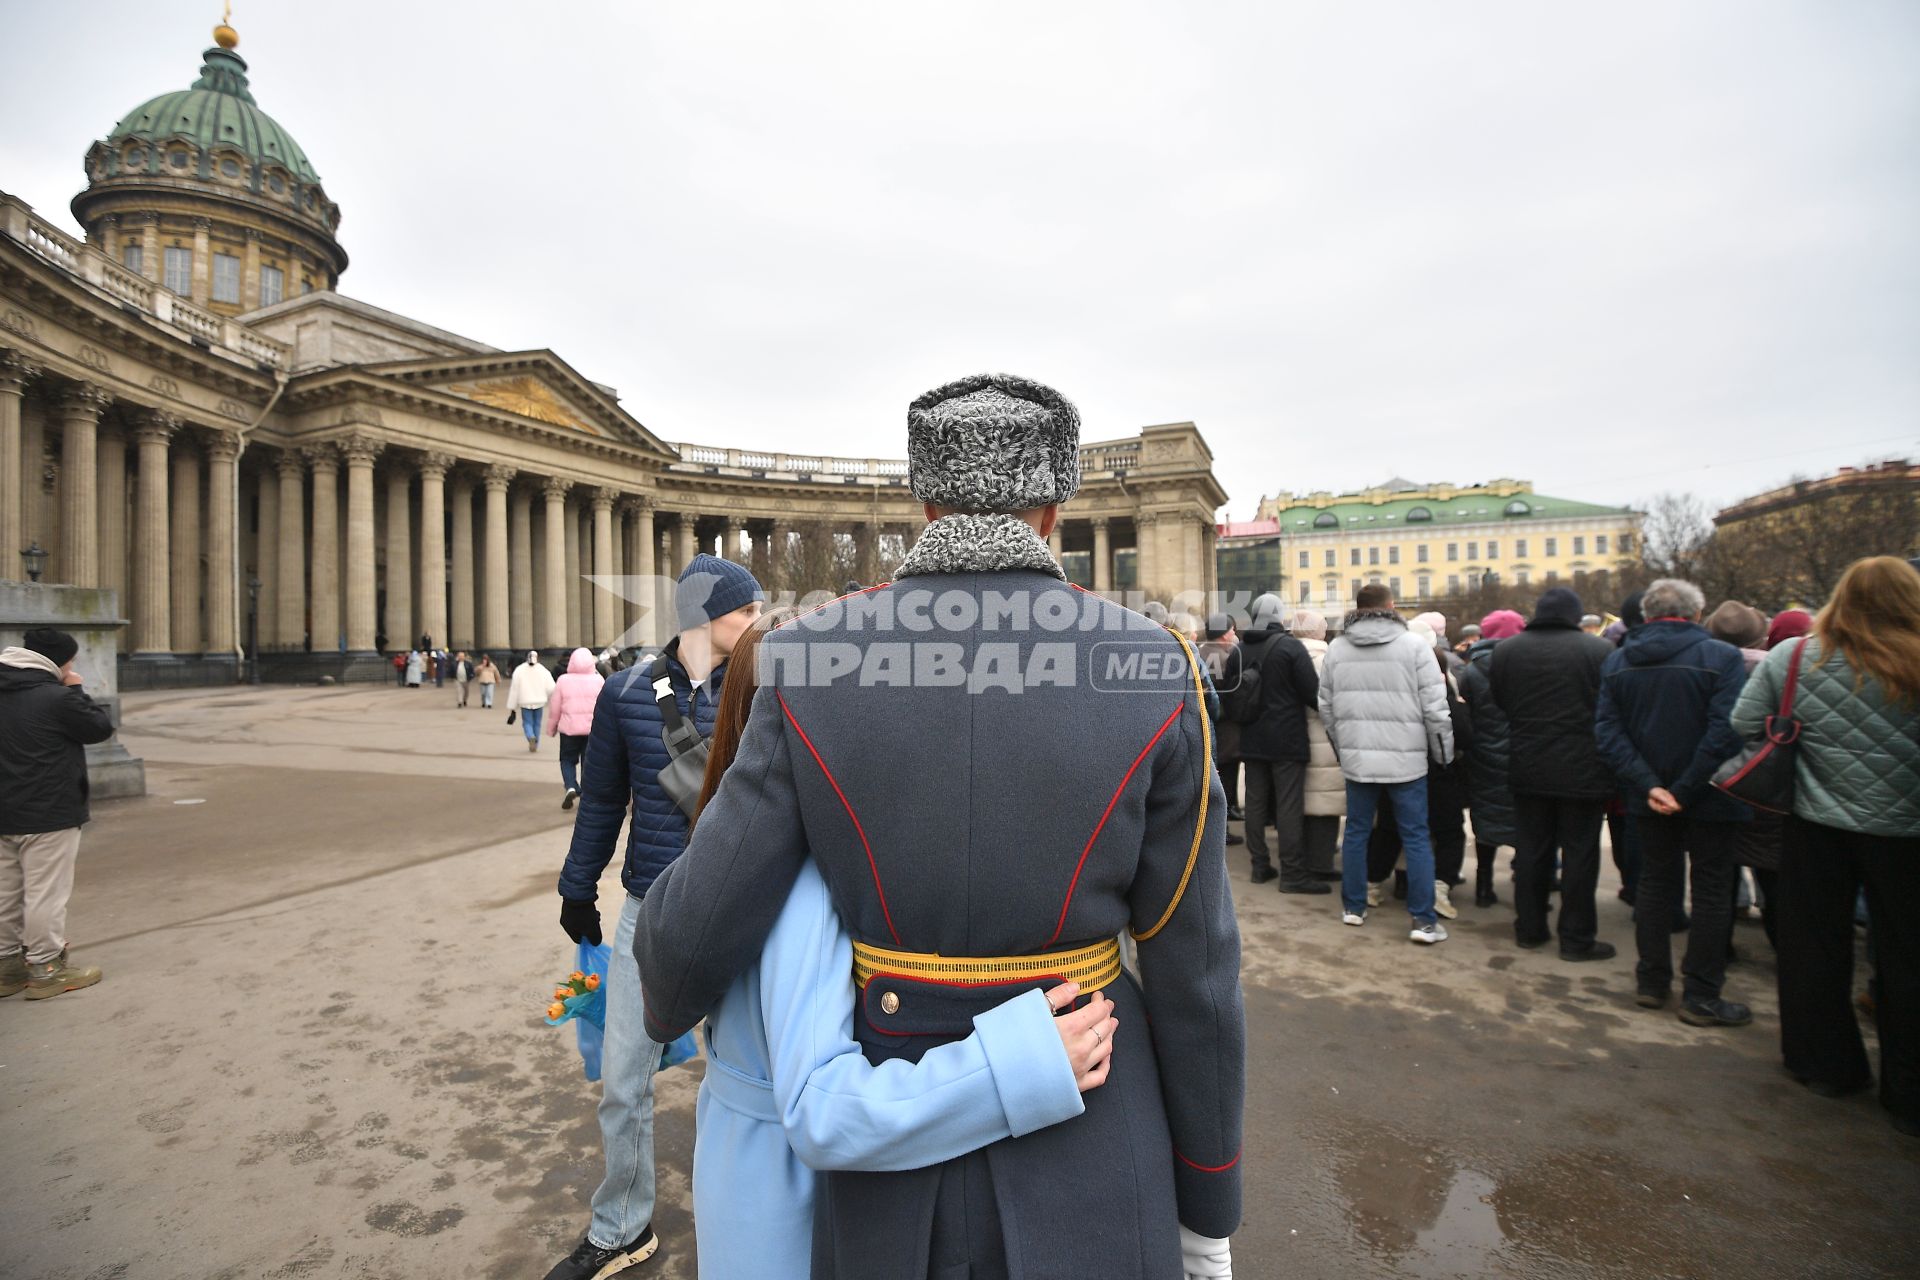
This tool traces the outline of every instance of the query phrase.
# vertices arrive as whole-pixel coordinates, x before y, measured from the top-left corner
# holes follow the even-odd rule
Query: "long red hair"
[[[1814,621],[1813,632],[1820,644],[1823,663],[1837,654],[1854,670],[1856,693],[1869,675],[1882,686],[1890,700],[1910,706],[1920,702],[1920,572],[1896,556],[1877,556],[1856,561],[1845,572],[1834,593]]]
[[[694,822],[717,791],[724,775],[736,757],[759,685],[758,654],[761,640],[769,631],[796,616],[797,610],[789,606],[765,611],[735,643],[729,655],[714,727],[709,739],[709,752]]]

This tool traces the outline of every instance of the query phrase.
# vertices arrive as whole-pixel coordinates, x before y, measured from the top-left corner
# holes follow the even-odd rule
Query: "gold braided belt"
[[[1123,971],[1118,939],[1109,938],[1097,943],[1065,951],[1010,957],[961,957],[900,951],[854,942],[854,982],[863,990],[875,975],[890,975],[912,980],[960,986],[981,986],[1049,978],[1076,982],[1088,993],[1114,983]]]

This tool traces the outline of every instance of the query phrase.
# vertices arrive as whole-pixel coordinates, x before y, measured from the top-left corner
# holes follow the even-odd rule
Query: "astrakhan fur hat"
[[[1016,512],[1069,500],[1079,489],[1079,414],[1073,405],[1051,387],[1011,375],[981,374],[955,381],[919,396],[910,406],[908,452],[912,492],[920,501],[970,512]]]

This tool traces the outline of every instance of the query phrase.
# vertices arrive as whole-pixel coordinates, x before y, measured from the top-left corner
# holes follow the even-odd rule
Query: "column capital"
[[[341,454],[349,465],[371,468],[386,444],[382,439],[366,434],[353,432],[337,442]]]
[[[655,505],[653,501],[648,495],[634,494],[625,494],[619,499],[618,506],[622,513],[636,515],[651,511]]]
[[[420,457],[418,468],[423,477],[430,477],[437,480],[443,480],[448,471],[455,465],[457,459],[449,454],[438,452],[427,452]]]
[[[0,348],[0,392],[19,394],[24,390],[25,383],[38,376],[42,371],[42,367],[19,350],[11,348]]]
[[[1089,523],[1096,529],[1107,529],[1110,525],[1111,521],[1111,517],[1104,515],[1098,515],[1089,518]]]
[[[176,415],[163,410],[142,408],[133,414],[130,421],[131,430],[136,440],[141,444],[158,443],[165,446],[182,424]]]
[[[84,381],[68,383],[58,396],[61,410],[65,417],[87,419],[97,421],[99,415],[113,400],[112,394],[107,388],[95,383]]]
[[[494,464],[487,467],[482,474],[483,483],[488,492],[507,492],[518,472],[516,468],[502,464]]]
[[[611,511],[620,496],[619,491],[613,487],[602,486],[594,489],[591,496],[592,508],[597,512],[604,509]]]
[[[149,211],[137,215],[142,225],[149,226],[157,226],[160,221],[160,214],[156,211]]]
[[[304,477],[305,463],[300,451],[293,448],[281,448],[275,467],[282,478],[298,479]]]
[[[330,442],[302,446],[300,451],[308,466],[317,474],[337,471],[339,462],[339,454],[337,446]]]
[[[542,482],[541,488],[544,495],[549,501],[564,500],[573,487],[573,482],[562,477],[554,476],[548,476]]]
[[[204,216],[197,216],[192,219],[192,224],[196,232],[211,232],[212,222],[211,218]]]
[[[1151,526],[1157,523],[1161,518],[1160,513],[1151,511],[1135,512],[1133,519],[1136,526]]]
[[[203,436],[206,451],[210,459],[229,462],[238,457],[242,445],[238,433],[215,429],[208,429]]]

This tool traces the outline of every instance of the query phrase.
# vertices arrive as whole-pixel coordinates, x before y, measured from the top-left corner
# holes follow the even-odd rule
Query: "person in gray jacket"
[[[1412,941],[1433,945],[1449,936],[1435,914],[1434,862],[1428,822],[1426,789],[1429,759],[1451,763],[1453,742],[1445,679],[1433,651],[1410,632],[1385,585],[1367,585],[1358,592],[1356,606],[1323,661],[1318,694],[1319,712],[1346,779],[1347,822],[1342,851],[1342,902],[1344,923],[1361,926],[1366,916],[1367,848],[1377,806],[1389,803],[1402,839],[1408,878],[1407,906],[1413,920]]]
[[[1225,793],[1213,763],[1203,669],[1187,640],[1068,582],[1045,539],[1079,484],[1078,411],[1055,390],[1018,377],[980,374],[921,395],[908,410],[909,481],[930,522],[892,580],[770,631],[759,650],[761,684],[736,758],[699,821],[687,850],[648,889],[636,938],[650,1036],[665,1041],[696,1024],[759,955],[802,864],[812,857],[853,940],[853,1034],[871,1061],[910,1060],[970,1034],[973,1016],[1009,998],[1069,978],[1114,1000],[1118,1025],[1108,1081],[1073,1120],[922,1169],[826,1174],[818,1198],[811,1274],[845,1280],[1047,1277],[1127,1280],[1228,1273],[1227,1239],[1240,1222],[1245,1035],[1237,926],[1225,868]],[[1137,943],[1139,981],[1123,972],[1117,937],[1125,930]],[[1098,1215],[1094,1230],[1063,1229],[1065,1205]],[[805,1260],[769,1259],[768,1274],[806,1275]]]

